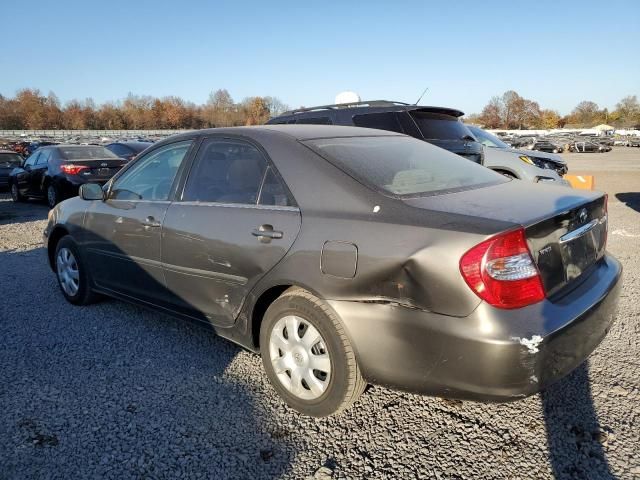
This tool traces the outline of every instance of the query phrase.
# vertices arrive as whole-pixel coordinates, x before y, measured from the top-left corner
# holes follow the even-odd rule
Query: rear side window
[[[298,118],[296,121],[297,124],[305,124],[326,125],[331,125],[332,123],[330,118],[328,117],[322,116],[324,117],[306,117]]]
[[[133,154],[133,151],[127,147],[124,146],[119,144],[113,144],[106,147],[106,148],[115,154],[119,156],[124,157],[129,156]]]
[[[420,129],[425,139],[444,140],[461,140],[465,139],[472,140],[476,140],[466,126],[455,117],[447,115],[414,111],[410,114]]]
[[[36,161],[36,165],[43,165],[48,164],[49,159],[51,155],[51,150],[42,150],[40,154]]]
[[[405,133],[400,123],[396,112],[383,112],[381,113],[376,113],[357,115],[353,116],[353,122],[355,126],[391,131],[401,133]]]
[[[508,181],[503,176],[454,154],[423,141],[405,136],[385,136],[383,137],[358,137],[309,140],[304,143],[339,168],[369,187],[394,196],[420,196],[472,188],[490,184]]]
[[[189,175],[182,198],[183,201],[195,201],[202,202],[273,205],[288,206],[291,202],[286,190],[262,153],[254,146],[241,140],[216,138],[210,138],[203,143],[199,150],[194,164]]]

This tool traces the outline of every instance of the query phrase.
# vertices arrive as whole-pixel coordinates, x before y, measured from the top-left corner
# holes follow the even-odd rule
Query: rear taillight
[[[477,245],[464,254],[460,261],[460,270],[465,281],[477,295],[491,305],[499,308],[510,309],[523,307],[540,301],[546,298],[540,275],[527,246],[524,229],[520,229],[499,234]]]
[[[63,172],[67,174],[73,175],[77,175],[78,174],[82,171],[88,169],[88,167],[83,165],[66,164],[62,164],[60,167]]]

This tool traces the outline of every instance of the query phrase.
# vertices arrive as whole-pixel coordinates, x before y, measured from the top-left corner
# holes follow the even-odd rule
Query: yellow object
[[[580,189],[593,190],[595,187],[595,177],[592,175],[565,175],[563,178],[569,182],[573,188]]]

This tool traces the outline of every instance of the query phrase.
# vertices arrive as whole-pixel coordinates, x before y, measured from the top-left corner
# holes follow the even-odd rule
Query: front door
[[[83,242],[91,267],[94,280],[99,288],[112,291],[160,306],[166,303],[166,290],[163,271],[161,265],[161,241],[162,223],[166,214],[172,189],[192,141],[188,140],[165,145],[151,151],[137,161],[113,182],[106,200],[92,202],[85,216],[86,235]]]
[[[300,228],[300,213],[274,167],[260,148],[242,139],[213,137],[203,140],[179,200],[170,205],[164,220],[162,246],[162,259],[167,285],[175,302],[175,309],[193,317],[222,327],[233,324],[248,293],[262,276],[276,265],[285,255],[295,240]]]

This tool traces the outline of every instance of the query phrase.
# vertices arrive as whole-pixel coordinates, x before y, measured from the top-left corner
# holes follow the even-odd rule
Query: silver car
[[[570,186],[569,182],[563,179],[568,170],[566,162],[557,154],[530,150],[520,150],[512,148],[496,136],[478,127],[466,125],[473,134],[485,147],[485,153],[484,166],[485,166],[510,178],[525,180],[533,182],[547,183],[565,186]]]

